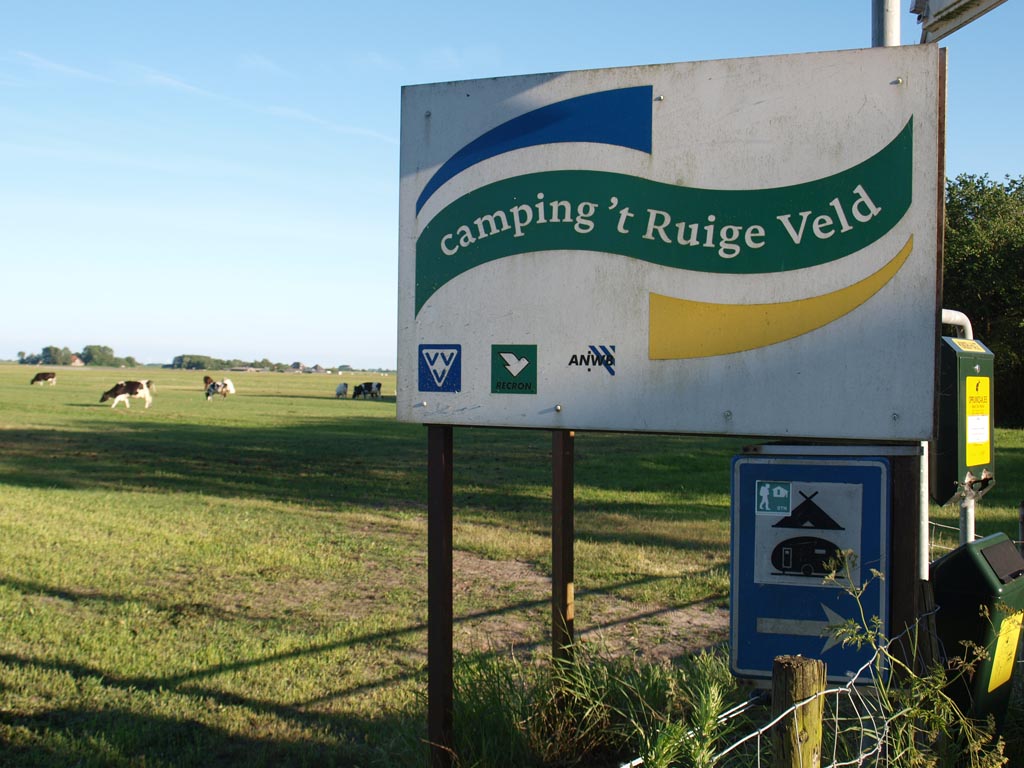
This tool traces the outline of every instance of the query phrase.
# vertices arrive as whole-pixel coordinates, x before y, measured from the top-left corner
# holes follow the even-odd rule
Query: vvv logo
[[[878,242],[903,220],[913,201],[913,118],[870,158],[832,175],[789,186],[763,189],[695,189],[619,173],[587,170],[553,170],[499,178],[476,188],[443,207],[421,228],[416,244],[415,312],[452,279],[485,264],[517,254],[579,250],[608,253],[679,270],[734,275],[751,275],[794,272],[849,258]],[[886,264],[867,277],[828,293],[796,301],[755,304],[715,303],[649,293],[649,358],[680,359],[729,354],[776,344],[820,328],[857,309],[888,284],[903,267],[914,247],[911,235]],[[526,147],[573,142],[613,145],[651,155],[653,86],[639,86],[586,94],[529,111],[481,135],[448,158],[424,186],[416,202],[417,216],[444,183],[487,159]]]
[[[433,392],[461,392],[461,345],[456,344],[448,345],[419,345],[419,366],[418,387],[420,391]]]

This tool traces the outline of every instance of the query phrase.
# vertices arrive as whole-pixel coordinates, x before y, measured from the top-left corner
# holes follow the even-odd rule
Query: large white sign
[[[917,441],[932,436],[937,321],[937,249],[940,133],[939,51],[932,45],[549,74],[407,87],[402,94],[398,418],[423,423]]]

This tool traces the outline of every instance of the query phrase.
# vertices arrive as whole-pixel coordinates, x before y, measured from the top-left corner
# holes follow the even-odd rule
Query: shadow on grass
[[[185,766],[325,766],[421,764],[427,753],[421,737],[425,726],[424,712],[414,707],[404,712],[381,712],[370,719],[320,710],[317,706],[406,682],[426,680],[423,668],[383,676],[373,682],[338,689],[325,696],[287,703],[268,701],[227,691],[203,682],[217,676],[325,654],[344,648],[375,645],[428,631],[423,622],[388,630],[365,633],[342,641],[316,644],[290,651],[214,665],[180,674],[157,676],[121,676],[106,669],[79,663],[7,653],[0,654],[0,666],[73,678],[77,687],[95,684],[121,693],[111,701],[153,692],[171,706],[168,697],[188,697],[208,707],[244,709],[250,725],[261,717],[287,722],[304,732],[318,735],[316,739],[240,737],[229,730],[204,723],[113,707],[52,709],[34,713],[0,712],[0,742],[5,744],[3,765],[41,767],[73,765],[136,764],[140,758],[146,763]],[[98,601],[117,604],[137,599],[124,596],[92,594],[9,579],[0,582],[25,594],[40,594],[72,601]],[[457,617],[454,625],[548,606],[547,599],[536,599]],[[589,629],[598,631],[651,618],[685,606],[636,613]],[[615,588],[637,586],[666,578],[650,576],[624,582]],[[540,643],[519,649],[537,652]],[[581,599],[598,590],[580,592]],[[153,706],[142,701],[139,708]]]
[[[423,511],[426,499],[426,429],[382,418],[351,417],[269,428],[142,422],[115,424],[100,420],[79,431],[15,429],[0,431],[0,483],[33,488],[137,490],[170,493],[197,493],[228,498],[248,498],[328,506],[345,503]],[[666,492],[671,495],[728,491],[728,467],[721,457],[725,441],[627,435],[586,435],[578,440],[576,482],[607,492]],[[546,520],[550,509],[550,435],[546,431],[470,429],[456,430],[455,483],[459,510],[523,512]],[[698,503],[686,506],[650,499],[637,501],[589,501],[579,507],[591,511],[639,511],[644,515],[682,521],[722,514],[712,506]],[[701,483],[695,488],[679,488],[680,466],[702,467]]]
[[[0,728],[17,734],[18,738],[4,743],[2,764],[7,768],[64,768],[68,766],[144,765],[191,766],[236,766],[276,768],[280,766],[331,766],[387,765],[366,741],[369,734],[408,731],[416,728],[415,717],[387,716],[369,721],[357,718],[329,718],[327,722],[311,722],[311,726],[328,725],[334,730],[344,730],[352,735],[341,745],[319,741],[244,736],[199,722],[112,708],[100,710],[76,709],[51,710],[38,715],[20,715],[0,712]],[[59,730],[59,742],[41,743],[40,739]]]

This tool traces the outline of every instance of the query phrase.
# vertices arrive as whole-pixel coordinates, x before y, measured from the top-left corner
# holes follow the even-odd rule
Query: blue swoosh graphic
[[[648,85],[591,93],[554,103],[520,115],[488,131],[460,149],[445,162],[428,181],[417,200],[416,209],[417,215],[426,202],[443,184],[471,166],[490,158],[513,150],[550,143],[579,142],[600,143],[621,146],[650,154],[652,143],[652,118],[653,86]]]

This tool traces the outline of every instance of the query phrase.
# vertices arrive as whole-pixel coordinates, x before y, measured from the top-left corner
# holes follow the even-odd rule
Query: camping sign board
[[[937,323],[937,252],[941,94],[939,49],[929,45],[544,74],[405,87],[402,98],[397,416],[404,421],[439,424],[917,441],[932,436]]]

